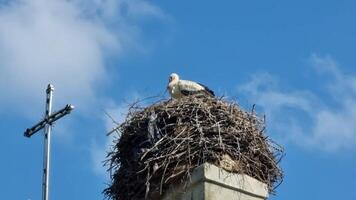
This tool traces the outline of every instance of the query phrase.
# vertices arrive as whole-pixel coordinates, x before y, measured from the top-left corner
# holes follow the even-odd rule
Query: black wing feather
[[[196,91],[184,90],[179,91],[184,95],[186,96],[196,94],[202,92],[200,91]]]
[[[214,92],[206,86],[200,83],[197,84],[201,85],[210,95],[215,96]]]

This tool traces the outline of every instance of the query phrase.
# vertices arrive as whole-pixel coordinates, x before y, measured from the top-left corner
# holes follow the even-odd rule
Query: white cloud
[[[285,91],[278,87],[278,80],[274,77],[268,74],[260,74],[253,76],[249,82],[239,87],[239,91],[244,94],[259,106],[261,106],[266,114],[267,118],[267,125],[270,133],[278,137],[279,140],[286,142],[292,142],[305,147],[310,147],[328,151],[336,151],[352,148],[356,143],[356,125],[354,121],[356,117],[356,75],[343,74],[340,69],[336,61],[329,56],[321,57],[313,54],[310,59],[310,64],[324,81],[322,84],[326,97],[322,97],[315,92],[308,90],[301,91],[299,90]]]
[[[106,111],[112,115],[118,122],[122,121],[126,111],[124,104],[117,105],[106,101],[110,97],[98,95],[112,77],[108,71],[109,67],[107,61],[110,57],[115,59],[126,53],[128,49],[141,51],[146,48],[142,45],[142,35],[141,23],[151,19],[162,19],[166,18],[165,14],[157,7],[145,0],[15,0],[4,4],[0,3],[0,113],[9,112],[32,118],[39,119],[38,112],[44,111],[45,90],[48,83],[55,84],[54,109],[60,109],[56,106],[61,106],[71,102],[76,108],[75,114],[93,116],[104,113],[98,107],[104,105],[108,106]],[[101,175],[105,175],[105,168],[101,165],[112,143],[115,133],[103,141],[101,136],[97,138],[93,135],[89,141],[88,149],[93,163],[93,171]],[[105,124],[108,132],[113,127],[109,118],[105,116]],[[60,123],[57,128],[62,130],[57,132],[69,132],[67,127],[64,123]],[[67,134],[62,137],[69,137],[74,134]]]
[[[75,0],[71,1],[63,0],[17,0],[0,6],[0,112],[7,111],[30,115],[37,109],[44,104],[44,89],[48,83],[53,83],[59,91],[56,95],[55,102],[61,105],[71,102],[81,109],[86,109],[97,102],[96,92],[106,84],[108,73],[105,61],[108,56],[118,56],[123,53],[123,49],[132,48],[139,46],[137,42],[139,33],[138,22],[141,18],[154,17],[163,17],[164,15],[160,9],[143,0]]]

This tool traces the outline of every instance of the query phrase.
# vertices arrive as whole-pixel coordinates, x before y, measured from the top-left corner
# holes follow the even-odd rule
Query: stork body
[[[181,98],[184,96],[200,93],[210,96],[214,96],[214,92],[207,87],[202,84],[193,81],[185,80],[180,80],[178,75],[174,73],[170,75],[168,87],[167,88],[172,98],[177,99]]]

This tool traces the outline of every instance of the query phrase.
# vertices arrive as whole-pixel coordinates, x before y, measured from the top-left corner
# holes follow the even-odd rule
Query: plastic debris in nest
[[[130,107],[126,120],[118,126],[117,130],[121,136],[117,141],[111,153],[109,151],[107,164],[111,173],[112,183],[103,191],[107,198],[118,200],[156,199],[161,195],[172,185],[182,183],[190,179],[190,173],[198,166],[206,162],[211,163],[231,172],[246,174],[268,185],[269,191],[273,192],[275,187],[283,181],[283,173],[278,164],[283,155],[283,149],[268,138],[265,134],[265,122],[255,115],[254,111],[247,112],[233,102],[211,97],[203,97],[189,96],[178,100],[161,101],[148,107],[141,107],[135,104]]]

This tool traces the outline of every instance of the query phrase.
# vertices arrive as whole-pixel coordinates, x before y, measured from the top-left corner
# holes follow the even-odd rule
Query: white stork
[[[180,80],[178,75],[176,73],[172,73],[169,78],[169,82],[167,88],[172,98],[177,99],[182,98],[180,97],[191,95],[191,94],[202,93],[210,96],[214,96],[214,92],[207,87],[202,84],[195,82],[187,80]]]

